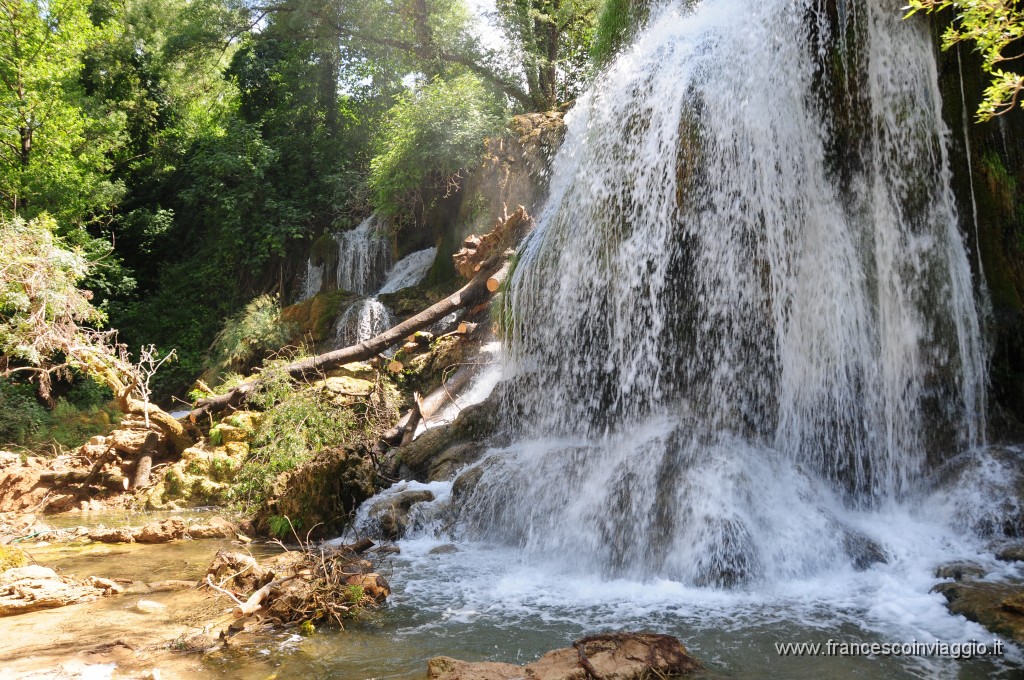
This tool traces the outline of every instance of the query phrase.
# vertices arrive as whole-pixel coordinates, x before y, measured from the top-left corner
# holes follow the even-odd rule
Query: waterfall
[[[378,231],[376,216],[371,216],[349,231],[330,234],[324,237],[334,240],[330,253],[311,254],[307,260],[306,275],[304,280],[302,300],[306,300],[321,292],[325,280],[334,280],[336,288],[363,295],[370,294],[380,286],[391,266],[391,250],[388,241]]]
[[[388,241],[377,233],[376,216],[370,216],[353,230],[334,235],[338,243],[338,256],[336,272],[336,288],[363,295],[370,294],[380,286],[391,264],[391,250]]]
[[[382,284],[375,294],[351,304],[339,317],[335,329],[335,344],[339,347],[349,346],[369,339],[385,331],[395,324],[395,319],[387,308],[378,299],[378,295],[392,293],[418,284],[423,280],[430,268],[436,255],[436,248],[429,248],[409,254],[388,270]]]
[[[513,274],[509,298],[508,372],[515,375],[507,399],[516,441],[481,463],[482,478],[459,508],[462,536],[510,544],[529,552],[564,555],[568,564],[613,575],[668,578],[702,586],[804,576],[838,564],[864,565],[885,556],[843,519],[850,511],[908,502],[935,464],[983,443],[985,421],[983,348],[968,259],[958,230],[932,45],[924,23],[902,20],[899,3],[889,0],[820,0],[706,0],[665,4],[567,116],[568,136],[553,165],[551,196]]]

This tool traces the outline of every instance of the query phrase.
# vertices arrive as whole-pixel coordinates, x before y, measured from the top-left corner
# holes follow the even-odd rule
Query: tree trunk
[[[282,368],[292,379],[299,380],[316,374],[320,374],[348,363],[370,359],[404,340],[409,336],[433,324],[455,311],[476,304],[489,296],[488,280],[501,261],[500,257],[486,263],[472,281],[458,291],[398,325],[365,342],[292,363]],[[241,384],[224,394],[198,401],[195,409],[189,413],[188,419],[194,423],[204,416],[240,406],[263,383],[259,378]]]

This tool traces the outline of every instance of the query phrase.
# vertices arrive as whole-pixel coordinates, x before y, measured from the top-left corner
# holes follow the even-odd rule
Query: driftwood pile
[[[231,617],[236,620],[221,637],[228,637],[235,632],[256,627],[311,623],[326,623],[343,627],[343,621],[365,610],[379,607],[391,593],[386,578],[376,573],[374,563],[364,557],[375,545],[367,540],[355,544],[336,547],[326,545],[285,552],[261,563],[248,554],[226,551],[218,552],[205,577],[202,585],[232,600]]]

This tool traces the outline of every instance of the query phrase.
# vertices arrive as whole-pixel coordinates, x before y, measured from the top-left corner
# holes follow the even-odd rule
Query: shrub
[[[229,318],[211,346],[207,362],[207,379],[211,380],[227,372],[246,372],[270,353],[285,346],[291,337],[292,329],[281,317],[281,308],[278,298],[266,294],[252,300],[241,312]]]

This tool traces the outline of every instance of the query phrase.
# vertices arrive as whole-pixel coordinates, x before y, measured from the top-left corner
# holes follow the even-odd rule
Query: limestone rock
[[[506,663],[486,662],[473,663],[446,657],[436,657],[428,660],[428,680],[511,680],[524,677],[522,667]]]
[[[136,455],[144,448],[148,446],[155,446],[159,438],[156,432],[148,429],[119,429],[111,433],[108,444],[120,453],[125,455],[132,456]]]
[[[497,405],[489,398],[481,403],[464,408],[452,423],[429,429],[412,442],[397,450],[400,463],[397,477],[419,481],[434,481],[448,479],[461,467],[478,459],[486,449],[486,441],[498,428]]]
[[[985,570],[978,564],[971,562],[956,562],[937,567],[935,574],[936,578],[950,578],[957,581],[975,578],[982,578],[985,574]]]
[[[614,633],[592,636],[576,641],[572,647],[555,650],[546,654],[540,659],[523,667],[496,663],[469,663],[439,656],[428,661],[428,677],[432,680],[511,680],[518,677],[527,680],[586,680],[597,677],[607,680],[647,680],[652,677],[667,678],[691,674],[701,667],[700,663],[690,655],[680,641],[672,636],[650,633]]]
[[[314,383],[313,387],[319,389],[325,389],[335,394],[350,396],[365,397],[373,393],[375,386],[373,382],[367,380],[345,376],[334,376]]]
[[[135,539],[132,529],[123,527],[115,528],[99,527],[89,532],[88,538],[93,541],[105,543],[133,543]]]
[[[995,634],[1000,635],[1019,643],[1024,641],[1024,585],[1002,582],[992,582],[972,580],[939,583],[932,590],[945,596],[951,613],[960,615],[983,626]]]
[[[95,600],[111,590],[78,580],[59,576],[51,569],[35,565],[5,570],[0,576],[0,616],[8,616]]]
[[[188,535],[195,539],[218,538],[233,538],[238,532],[238,526],[220,517],[214,517],[204,524],[191,525],[187,530]]]
[[[156,524],[150,524],[141,528],[135,536],[135,540],[140,543],[163,543],[182,538],[185,534],[186,526],[183,520],[179,519],[169,519]]]

